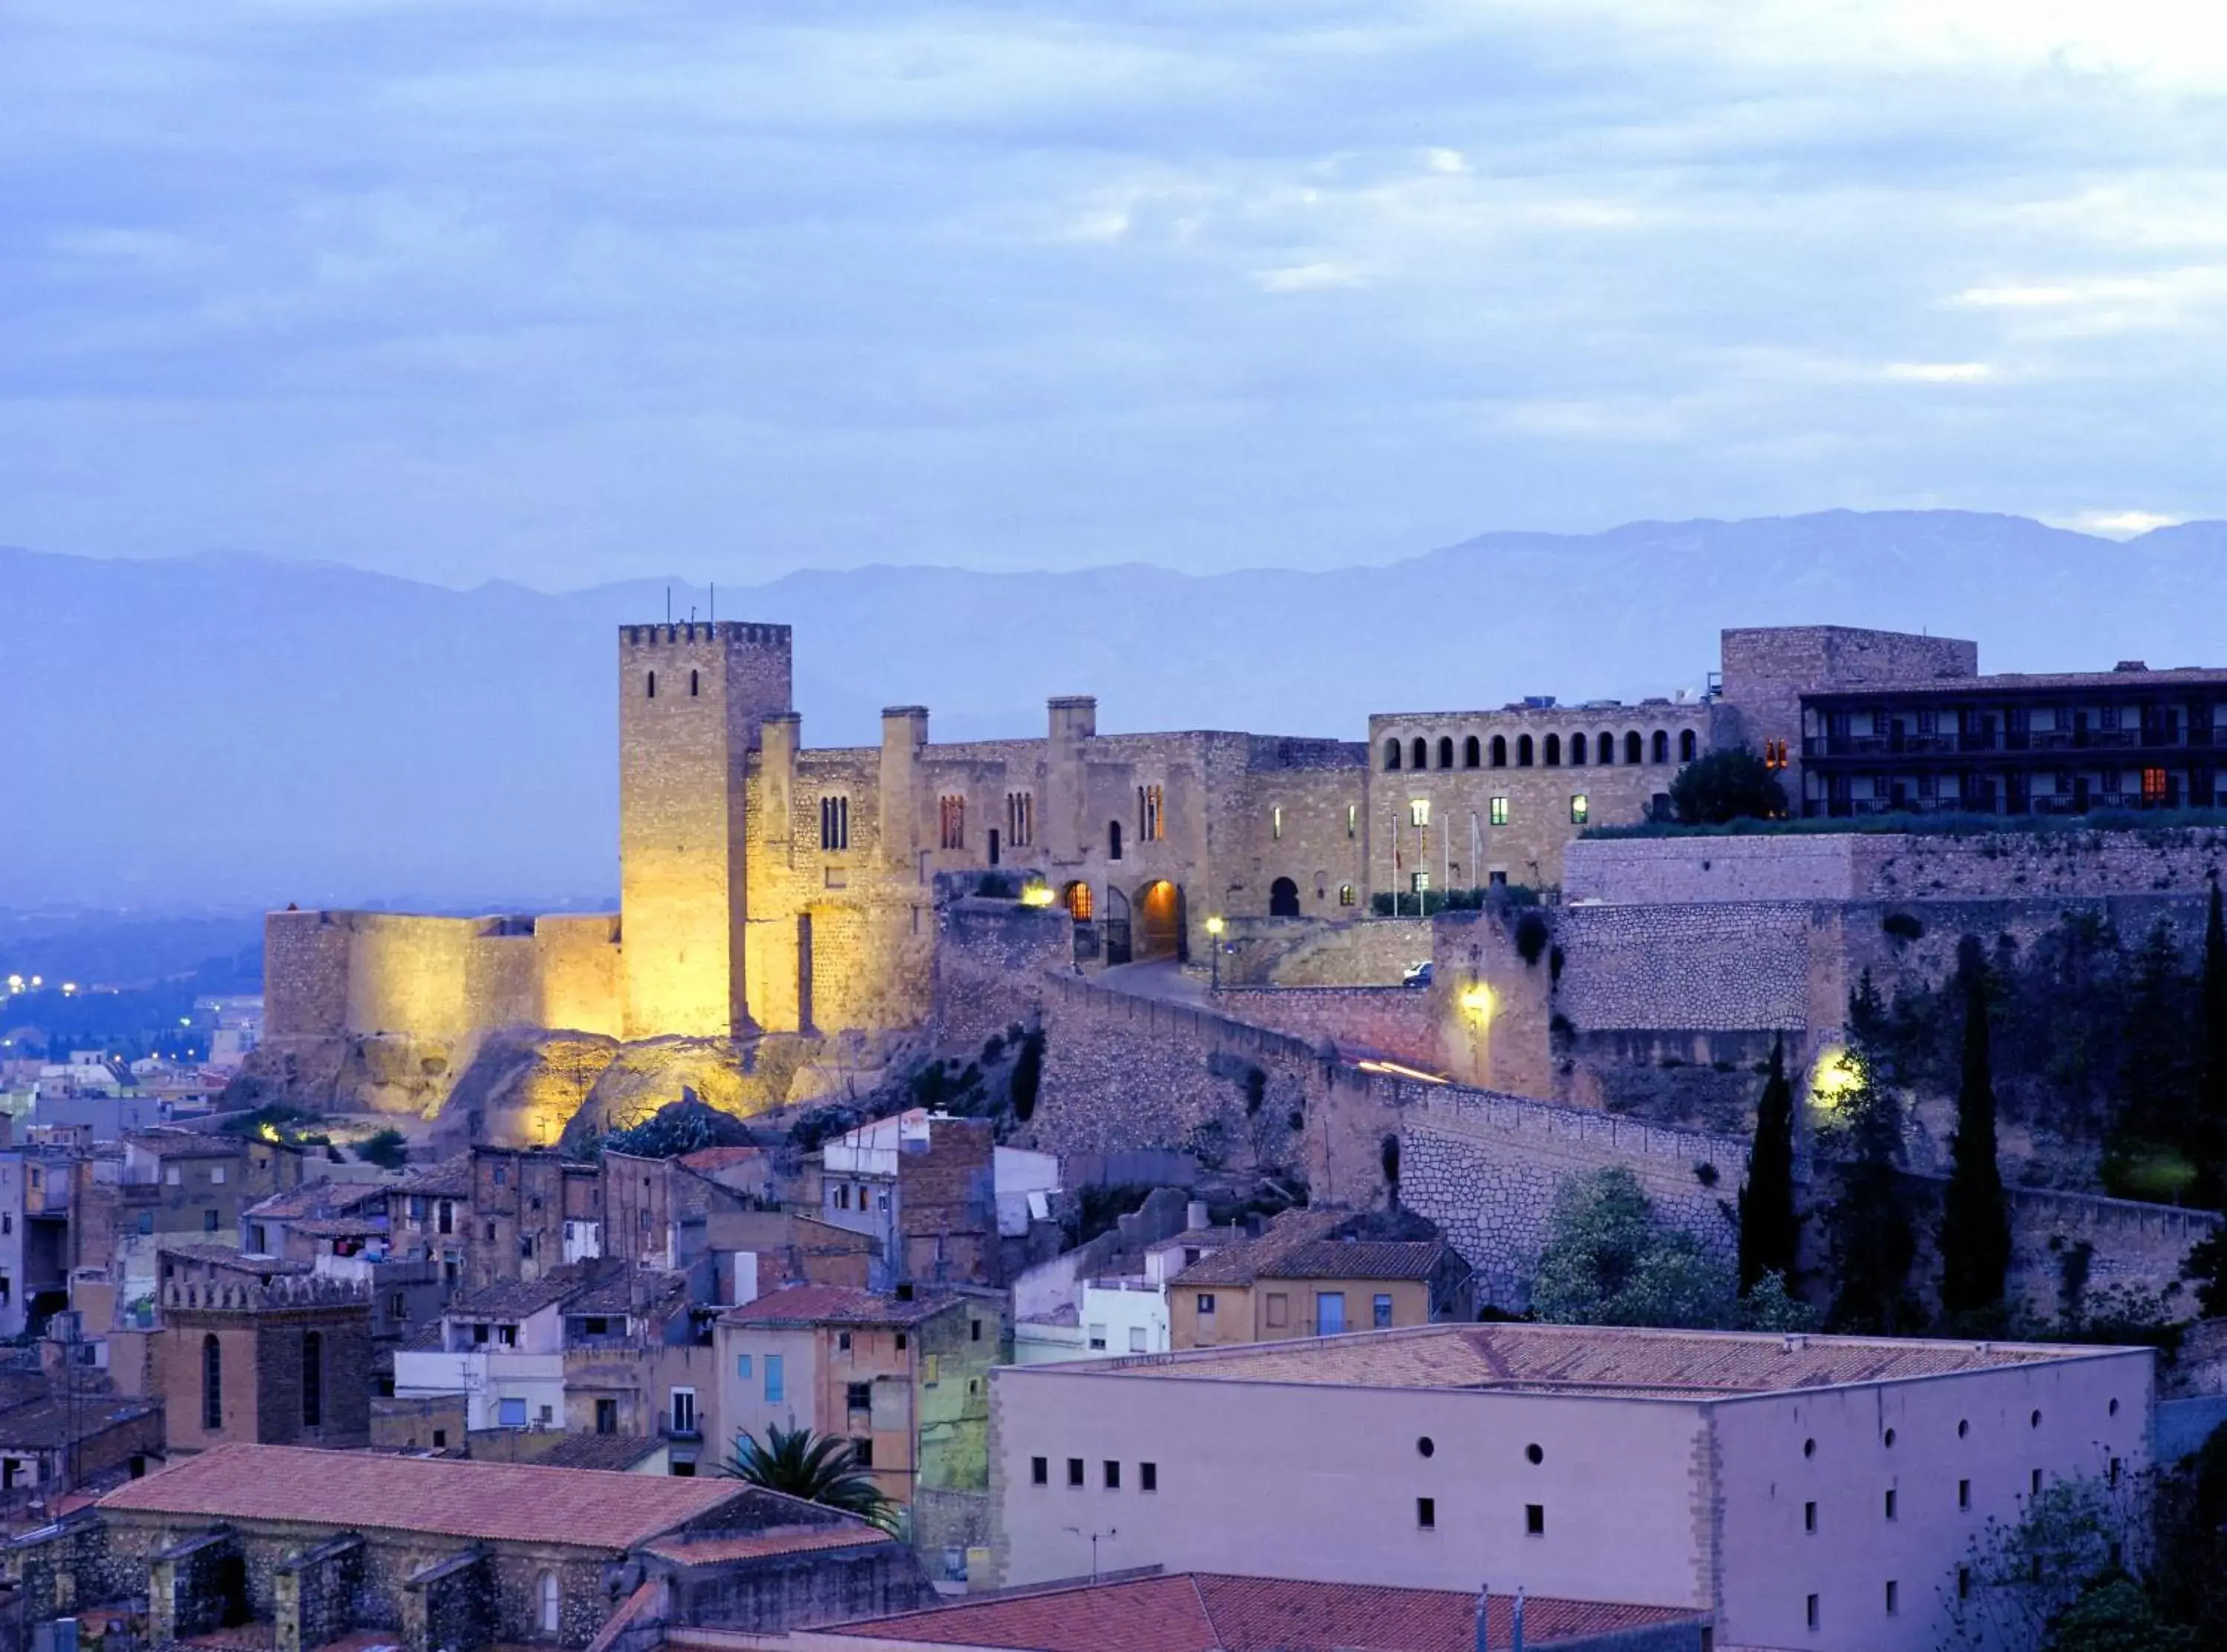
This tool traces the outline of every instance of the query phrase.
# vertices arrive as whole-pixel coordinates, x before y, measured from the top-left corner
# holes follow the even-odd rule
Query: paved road
[[[1203,1008],[1207,1005],[1206,983],[1185,974],[1181,966],[1171,960],[1113,966],[1100,973],[1094,979],[1107,988],[1136,996],[1184,1004]]]

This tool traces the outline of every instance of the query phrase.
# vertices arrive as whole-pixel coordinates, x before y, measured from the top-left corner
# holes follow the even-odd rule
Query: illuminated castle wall
[[[1663,703],[1565,714],[1541,708],[1374,718],[1368,743],[1209,731],[1100,735],[1089,696],[1052,698],[1042,737],[935,745],[924,707],[886,709],[878,746],[807,750],[793,692],[789,628],[748,622],[621,627],[618,641],[621,909],[617,915],[449,918],[344,911],[273,913],[266,929],[266,1043],[331,1073],[351,1049],[386,1075],[437,1091],[489,1028],[562,1029],[628,1040],[904,1028],[926,1017],[937,873],[992,869],[1040,880],[1076,917],[1082,964],[1203,955],[1206,917],[1357,919],[1376,890],[1559,881],[1562,845],[1584,823],[1635,817],[1686,756],[1739,737],[1731,707]],[[1557,718],[1595,731],[1592,743],[1546,727]]]

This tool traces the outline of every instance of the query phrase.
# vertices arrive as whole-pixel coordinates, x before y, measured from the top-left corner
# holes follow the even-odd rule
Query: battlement
[[[677,644],[718,641],[785,648],[791,647],[792,628],[788,625],[747,622],[689,621],[646,625],[629,625],[620,628],[622,644],[629,647],[660,647]]]
[[[317,1274],[278,1274],[260,1280],[209,1282],[195,1279],[173,1279],[162,1285],[161,1305],[169,1310],[252,1313],[362,1305],[367,1310],[371,1298],[368,1285]]]

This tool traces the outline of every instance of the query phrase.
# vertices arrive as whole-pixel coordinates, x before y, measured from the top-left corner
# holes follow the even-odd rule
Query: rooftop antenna
[[[709,621],[716,626],[716,581],[709,582]]]
[[[1490,1592],[1488,1585],[1480,1586],[1480,1591],[1477,1600],[1474,1616],[1474,1652],[1490,1652],[1488,1618]]]
[[[666,588],[666,615],[667,625],[670,625],[672,622],[672,595],[669,583]]]

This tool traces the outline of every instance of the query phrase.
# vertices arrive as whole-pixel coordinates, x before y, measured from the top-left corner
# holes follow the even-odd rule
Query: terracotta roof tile
[[[1059,1368],[1124,1376],[1401,1387],[1528,1389],[1701,1398],[1907,1379],[2057,1360],[2094,1357],[2114,1350],[2086,1346],[2021,1344],[1502,1324],[1436,1326],[1189,1351]]]
[[[682,1566],[711,1565],[762,1557],[894,1542],[883,1529],[862,1523],[836,1527],[799,1527],[716,1536],[697,1540],[662,1540],[647,1546],[647,1553]]]
[[[100,1501],[105,1510],[416,1532],[498,1541],[544,1542],[611,1551],[627,1550],[737,1499],[759,1495],[736,1482],[458,1460],[324,1451],[303,1447],[232,1444],[188,1457],[112,1491]]]
[[[1184,1269],[1170,1282],[1189,1285],[1248,1285],[1258,1276],[1261,1268],[1327,1236],[1337,1226],[1352,1217],[1353,1212],[1324,1209],[1296,1209],[1279,1214],[1260,1233],[1210,1252]]]
[[[1476,1598],[1466,1592],[1236,1576],[1202,1572],[1032,1591],[822,1630],[831,1635],[1034,1652],[1472,1652]],[[1691,1609],[1532,1597],[1526,1604],[1526,1644],[1547,1646],[1570,1638],[1692,1619]],[[1503,1647],[1512,1640],[1512,1601],[1497,1595],[1488,1603],[1490,1639]]]
[[[1258,1278],[1293,1279],[1336,1279],[1387,1280],[1426,1280],[1439,1266],[1448,1248],[1444,1241],[1338,1241],[1325,1240],[1300,1245],[1256,1269]]]
[[[807,1285],[783,1288],[730,1310],[720,1317],[723,1324],[737,1325],[805,1325],[832,1324],[907,1326],[921,1324],[961,1299],[951,1292],[920,1292],[909,1300],[850,1286]]]

